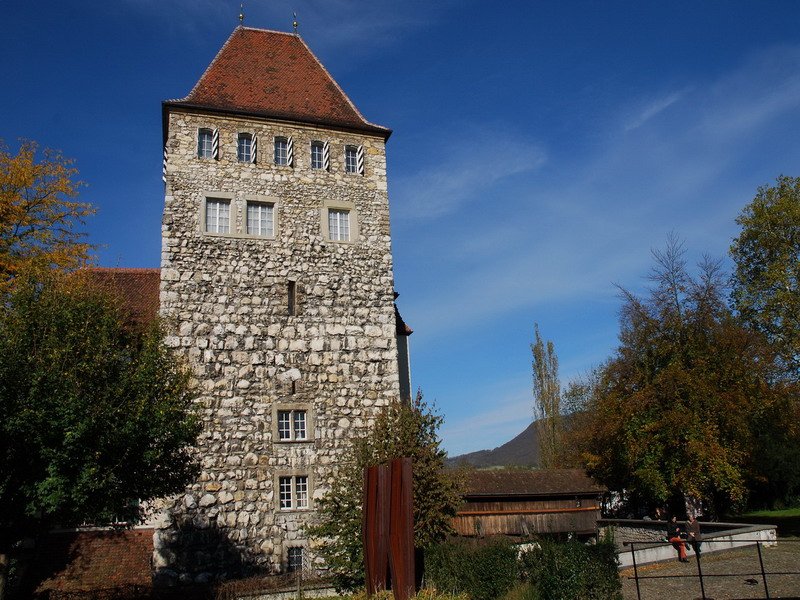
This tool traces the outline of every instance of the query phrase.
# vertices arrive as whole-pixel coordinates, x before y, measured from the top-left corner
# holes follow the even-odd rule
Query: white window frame
[[[310,165],[313,170],[324,170],[325,168],[324,152],[325,144],[320,141],[315,140],[311,142],[310,153]],[[317,151],[318,156],[316,156],[318,163],[315,159],[315,151]]]
[[[230,198],[214,196],[205,196],[203,215],[203,226],[206,233],[221,235],[231,235],[231,226],[232,222],[231,215],[232,201]],[[227,228],[223,230],[221,223],[221,208],[224,206],[227,210]]]
[[[253,163],[253,134],[246,132],[240,132],[237,136],[237,160],[241,163]],[[246,142],[246,153],[243,152],[243,142]]]
[[[287,137],[281,136],[276,136],[274,139],[274,164],[278,166],[289,166],[289,161],[288,157],[289,151],[289,141]]]
[[[246,234],[252,237],[267,238],[271,239],[275,237],[275,222],[276,212],[274,203],[249,199],[245,201],[244,229]],[[268,216],[269,228],[262,231],[262,219],[260,215],[257,222],[258,227],[254,230],[251,226],[251,209],[258,209],[260,214],[262,210],[267,212]]]
[[[213,159],[213,129],[204,127],[202,128],[198,128],[197,139],[197,146],[196,157],[203,159]]]
[[[343,242],[348,242],[352,241],[351,232],[351,210],[344,208],[328,208],[328,238],[330,241]]]
[[[278,510],[283,512],[288,511],[305,511],[311,509],[312,483],[311,476],[306,473],[300,473],[296,474],[279,474],[276,476],[277,504]]]
[[[295,441],[309,441],[308,423],[309,425],[308,410],[304,408],[278,408],[277,415],[278,441],[282,442]]]
[[[345,172],[349,174],[359,174],[358,163],[358,146],[354,145],[346,145],[344,158]]]

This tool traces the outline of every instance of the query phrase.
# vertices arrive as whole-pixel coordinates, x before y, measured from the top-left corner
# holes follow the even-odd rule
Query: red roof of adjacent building
[[[118,299],[131,322],[144,325],[150,324],[158,315],[160,304],[160,268],[106,268],[96,267],[83,269],[77,272],[85,281]]]
[[[184,99],[165,101],[164,107],[176,106],[205,109],[366,131],[388,137],[392,130],[370,123],[365,119],[300,37],[295,34],[239,26],[233,32],[188,96]]]

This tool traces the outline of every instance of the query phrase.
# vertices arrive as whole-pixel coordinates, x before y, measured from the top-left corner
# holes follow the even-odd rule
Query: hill
[[[448,458],[446,462],[447,466],[455,467],[462,464],[466,464],[477,467],[515,466],[538,467],[539,463],[539,449],[538,438],[535,423],[531,423],[525,430],[508,442],[491,450],[482,450]]]

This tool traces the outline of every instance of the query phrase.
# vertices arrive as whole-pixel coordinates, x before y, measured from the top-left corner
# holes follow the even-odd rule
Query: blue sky
[[[245,3],[245,25],[290,31],[293,11],[298,13],[301,35],[367,118],[395,130],[387,145],[396,283],[401,311],[412,327],[413,380],[444,415],[443,444],[452,454],[498,446],[524,429],[532,417],[529,346],[535,321],[556,346],[564,382],[604,360],[617,344],[619,298],[613,283],[641,291],[651,262],[650,254],[673,231],[684,240],[691,260],[704,253],[723,258],[737,230],[734,219],[759,186],[773,182],[779,174],[800,175],[800,3],[771,1],[616,2],[440,1],[263,0]],[[0,137],[13,147],[24,136],[75,158],[86,187],[81,196],[99,209],[87,225],[91,242],[100,244],[99,263],[104,266],[157,267],[160,259],[161,169],[160,100],[185,96],[238,22],[239,3],[221,0],[3,1],[0,10],[5,25],[0,76]]]

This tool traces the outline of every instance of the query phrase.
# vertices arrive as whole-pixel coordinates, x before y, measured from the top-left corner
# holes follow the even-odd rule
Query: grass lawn
[[[756,517],[775,517],[779,518],[796,517],[800,517],[800,507],[793,508],[778,510],[766,510],[754,511],[743,513],[738,516],[745,517],[751,516]]]
[[[748,512],[733,516],[726,517],[727,521],[757,524],[773,524],[777,526],[777,532],[780,537],[793,536],[800,536],[800,507],[778,510],[765,510]]]

